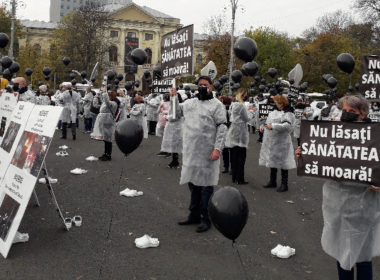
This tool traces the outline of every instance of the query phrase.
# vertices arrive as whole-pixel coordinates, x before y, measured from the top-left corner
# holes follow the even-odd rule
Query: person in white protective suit
[[[293,132],[295,117],[290,106],[287,98],[281,95],[276,95],[273,99],[277,107],[274,111],[270,112],[266,121],[266,124],[261,127],[260,130],[265,131],[263,141],[260,152],[259,165],[270,168],[270,180],[263,188],[276,188],[278,192],[284,192],[288,190],[288,170],[296,168],[292,139],[290,134]],[[281,168],[281,185],[277,188],[277,169]]]
[[[148,137],[148,132],[146,119],[145,115],[146,113],[146,109],[143,98],[139,95],[134,98],[135,103],[132,108],[130,112],[130,118],[137,121],[142,127],[143,129],[144,138],[147,139]]]
[[[35,92],[29,89],[28,89],[25,78],[21,77],[17,77],[12,80],[14,85],[14,87],[13,87],[15,92],[18,92],[18,101],[21,101],[33,103],[35,104],[36,102],[36,96]]]
[[[49,96],[47,91],[48,89],[46,85],[42,85],[39,87],[40,95],[36,97],[36,105],[49,105],[51,104],[51,100]]]
[[[179,168],[179,153],[182,153],[182,144],[183,138],[182,136],[183,118],[181,117],[174,116],[173,111],[173,106],[170,106],[169,113],[167,117],[167,120],[161,145],[161,152],[168,153],[172,154],[172,161],[168,165],[169,168],[175,168],[173,169]],[[181,95],[179,93],[178,97],[179,103],[183,102]],[[173,97],[171,97],[170,105],[175,101]]]
[[[183,136],[183,160],[181,173],[180,184],[188,183],[191,195],[189,208],[190,212],[187,220],[177,223],[180,225],[200,224],[197,228],[197,232],[206,232],[211,226],[207,208],[209,200],[213,192],[213,186],[218,185],[219,175],[220,154],[223,149],[227,129],[226,124],[226,113],[225,106],[217,99],[213,97],[212,90],[212,80],[207,76],[201,76],[198,80],[198,98],[190,99],[179,105],[176,88],[171,89],[171,96],[175,97],[176,115],[180,117],[184,116]]]
[[[85,132],[87,133],[91,133],[93,125],[92,122],[92,115],[90,110],[94,96],[90,86],[89,85],[86,89],[86,91],[85,95],[82,99],[83,107],[83,112],[84,122]]]
[[[294,110],[295,120],[293,134],[293,135],[295,139],[296,137],[298,146],[300,145],[300,129],[302,117],[304,116],[305,105],[303,102],[302,98],[298,98],[296,102]]]
[[[249,120],[253,118],[253,111],[249,111],[244,103],[244,99],[247,94],[246,89],[239,89],[236,94],[236,102],[232,103],[229,109],[230,117],[231,124],[228,130],[226,138],[225,146],[231,148],[231,159],[232,181],[233,183],[242,184],[248,184],[244,178],[244,172],[246,157],[246,152],[248,147],[249,141],[249,137],[248,124]]]
[[[330,256],[337,260],[337,267],[339,280],[354,279],[355,272],[354,269],[356,264],[356,272],[358,280],[373,280],[372,258],[380,255],[380,187],[363,183],[328,180],[323,184],[323,192],[322,209],[324,224],[321,241],[323,250]],[[362,95],[341,97],[339,106],[342,110],[341,121],[350,122],[356,121],[363,122],[371,122],[367,117],[369,111],[368,102]],[[302,157],[300,146],[296,152],[297,157]]]
[[[146,108],[147,114],[146,118],[148,123],[148,134],[151,135],[155,135],[155,132],[158,119],[158,115],[157,111],[160,104],[160,98],[158,98],[157,93],[152,93],[147,97]]]
[[[79,109],[80,94],[75,91],[71,89],[72,84],[68,82],[63,85],[68,89],[59,96],[59,100],[63,105],[63,109],[61,117],[62,119],[62,134],[61,138],[66,140],[67,136],[67,129],[68,123],[71,123],[71,128],[73,140],[76,140],[76,125],[77,113]]]
[[[311,106],[310,104],[311,102],[310,103],[310,98],[306,98],[304,103],[305,105],[304,114],[303,112],[302,120],[313,120],[314,110]]]

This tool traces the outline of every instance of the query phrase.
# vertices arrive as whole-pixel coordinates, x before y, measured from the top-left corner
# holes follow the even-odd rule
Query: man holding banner
[[[324,123],[304,123],[301,127],[301,146],[297,149],[296,154],[299,159],[298,174],[302,175],[330,179],[323,184],[323,201],[322,206],[324,225],[321,242],[325,252],[337,260],[337,264],[339,279],[354,279],[354,266],[357,266],[357,279],[372,279],[372,258],[380,255],[380,188],[372,185],[379,182],[379,166],[378,145],[374,144],[379,140],[374,131],[375,127],[369,126],[367,117],[369,110],[367,99],[360,95],[355,96],[345,96],[339,101],[342,112],[341,123],[332,122]],[[327,138],[331,145],[329,150],[333,151],[333,148],[344,147],[343,153],[330,158],[330,151],[326,156],[325,160],[322,156],[315,156],[313,151],[309,149],[309,142],[318,145],[316,152],[322,154],[323,138]],[[365,160],[374,161],[372,178],[365,178],[363,171],[370,169],[370,161],[366,167]],[[352,155],[348,157],[350,149],[358,151],[358,156]],[[343,139],[337,129],[345,130]],[[344,165],[344,177],[338,172]],[[362,132],[360,141],[356,136],[358,131]],[[354,169],[359,166],[362,172],[356,173]],[[328,175],[323,173],[328,166]],[[336,166],[334,176],[332,171]],[[311,165],[313,170],[309,173]],[[355,178],[355,173],[360,175]],[[312,135],[313,139],[307,139]],[[308,164],[309,160],[314,164]]]

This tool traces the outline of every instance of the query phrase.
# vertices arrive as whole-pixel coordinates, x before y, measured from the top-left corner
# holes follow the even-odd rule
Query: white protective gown
[[[148,131],[146,119],[145,115],[146,113],[146,108],[144,103],[139,103],[141,104],[135,104],[132,108],[130,112],[130,118],[134,120],[138,120],[136,121],[142,126],[144,134],[144,138],[147,139],[148,137]]]
[[[327,254],[338,260],[344,270],[351,270],[356,263],[371,261],[372,258],[380,255],[380,192],[370,190],[368,185],[358,183],[354,183],[331,181],[325,181],[323,188],[323,198],[322,209],[324,221],[324,226],[321,241],[323,249]]]
[[[232,148],[236,146],[241,147],[248,148],[249,141],[248,122],[252,117],[249,113],[244,103],[237,102],[233,102],[229,108],[230,116],[230,120],[231,124],[228,130],[226,137],[225,146],[229,148]]]
[[[60,102],[62,103],[64,108],[62,112],[61,119],[62,117],[62,122],[71,123],[69,122],[75,123],[76,121],[77,114],[79,107],[80,96],[77,92],[73,91],[71,91],[71,95],[69,90],[64,91],[59,97]]]
[[[50,97],[46,95],[40,95],[36,97],[36,105],[50,105],[51,103]]]
[[[168,116],[168,120],[165,127],[160,151],[170,153],[182,153],[183,145],[182,146],[183,140],[183,122],[184,122],[183,118],[173,118],[173,109],[171,105],[170,107]]]
[[[18,101],[21,101],[33,103],[35,104],[36,102],[36,96],[35,92],[31,90],[27,90],[27,91],[23,93],[18,95]]]
[[[220,101],[215,98],[210,100],[202,101],[196,98],[188,100],[180,105],[176,96],[175,98],[177,117],[184,117],[183,136],[183,163],[181,173],[180,184],[191,183],[198,186],[214,186],[218,184],[220,159],[213,161],[209,158],[215,148],[221,152],[223,149],[227,129],[226,124],[226,111],[225,107]]]
[[[83,113],[84,118],[90,118],[92,117],[90,109],[91,109],[92,102],[94,97],[92,92],[86,92],[85,96],[82,99],[83,103],[84,115]]]
[[[266,121],[266,124],[272,124],[274,129],[270,130],[265,128],[263,141],[260,152],[259,165],[271,168],[278,168],[286,170],[296,168],[296,165],[292,140],[290,135],[293,131],[294,122],[295,118],[293,112],[287,112],[275,110],[270,112]]]
[[[147,116],[146,117],[147,121],[152,121],[157,122],[158,120],[158,115],[157,110],[159,106],[161,101],[157,96],[155,97],[154,97],[151,95],[150,95],[147,100],[146,105],[146,111]]]
[[[114,119],[114,117],[117,107],[117,103],[114,101],[110,101],[108,94],[109,93],[103,93],[102,96],[102,100],[103,102],[100,108],[100,109],[99,113],[97,117],[97,121],[99,126],[100,135],[102,136],[102,140],[110,142],[112,142],[113,136],[115,131],[116,123]]]

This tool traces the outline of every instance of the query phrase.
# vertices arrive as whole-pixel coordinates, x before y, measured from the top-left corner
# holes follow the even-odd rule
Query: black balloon
[[[260,92],[264,92],[266,88],[265,85],[259,85],[259,90]]]
[[[247,76],[251,76],[252,77],[256,74],[258,70],[258,66],[256,62],[248,62],[244,64],[243,63],[242,69],[242,73],[244,69],[244,73],[245,72]]]
[[[139,81],[135,81],[134,84],[137,89],[140,85],[140,82]]]
[[[239,70],[234,70],[231,75],[232,80],[236,83],[240,83],[241,80],[243,76],[242,72]]]
[[[219,79],[220,82],[223,86],[229,79],[230,78],[226,75],[222,75]]]
[[[143,49],[137,48],[131,52],[131,58],[134,63],[138,65],[142,65],[146,63],[147,59],[147,55],[145,51]]]
[[[75,77],[75,73],[71,72],[69,76],[70,76],[71,79],[74,79]]]
[[[353,72],[355,65],[355,60],[351,54],[347,53],[341,53],[337,58],[337,64],[341,70],[349,74],[350,74]]]
[[[348,88],[349,93],[350,92],[353,92],[354,90],[354,88],[351,84]]]
[[[244,37],[237,39],[233,49],[236,56],[240,59],[246,62],[250,62],[251,61],[256,57],[257,53],[257,46],[254,40],[250,38]]]
[[[125,84],[125,89],[129,91],[130,90],[133,88],[133,82],[131,81],[127,81]]]
[[[240,83],[236,83],[232,86],[232,90],[237,90],[241,87]]]
[[[96,80],[96,78],[92,78],[91,81],[93,84]]]
[[[117,145],[122,152],[127,155],[133,152],[139,146],[143,139],[143,129],[141,125],[135,120],[130,119],[126,119],[126,120],[119,122],[117,126],[115,132],[115,138]]]
[[[10,80],[12,78],[12,74],[10,70],[9,69],[5,69],[4,71],[3,69],[3,77],[8,80]]]
[[[250,88],[254,88],[257,84],[255,80],[254,83],[253,81],[250,85]]]
[[[332,77],[332,75],[330,74],[326,74],[322,75],[323,80],[327,83],[328,79]]]
[[[182,82],[179,86],[180,89],[183,89],[183,85]]]
[[[333,89],[334,88],[335,88],[337,84],[337,80],[333,77],[330,77],[327,82],[328,86]]]
[[[116,74],[113,70],[108,70],[106,74],[108,80],[113,80],[115,78]]]
[[[20,70],[20,66],[19,63],[15,62],[13,62],[9,68],[9,69],[12,73],[16,73]]]
[[[277,74],[277,70],[274,68],[269,68],[267,74],[268,72],[268,75],[272,78],[274,78]]]
[[[9,39],[8,35],[4,33],[0,33],[0,48],[5,48],[7,45],[9,41]]]
[[[120,81],[122,81],[124,77],[123,74],[118,74],[116,78]]]
[[[46,76],[44,77],[46,81],[49,81],[50,80],[50,76]]]
[[[301,92],[306,92],[306,91],[308,87],[308,84],[309,83],[305,82],[301,84],[300,88],[299,88]]]
[[[294,79],[290,79],[289,81],[290,85],[292,85],[296,82],[295,81]]]
[[[261,80],[261,76],[260,75],[256,75],[254,78],[256,82],[259,82]]]
[[[117,85],[121,82],[117,79],[115,79],[114,82],[115,85]]]
[[[213,85],[216,90],[219,91],[220,87],[222,86],[220,82],[218,81],[220,80],[215,80],[217,81],[214,81]]]
[[[191,89],[189,85],[186,85],[184,88],[185,91],[190,91]]]
[[[82,80],[81,84],[87,84],[87,80]]]
[[[264,78],[262,78],[261,81],[262,84],[266,84],[266,79]]]
[[[48,67],[44,67],[42,71],[45,76],[49,76],[51,72],[51,69]]]
[[[161,67],[160,65],[156,65],[153,69],[153,77],[156,79],[160,79],[161,77]]]
[[[238,238],[247,222],[249,210],[247,201],[241,192],[235,188],[231,187],[223,187],[215,192],[212,196],[209,202],[208,209],[209,215],[212,222],[216,229],[229,239],[234,241]]]
[[[82,71],[81,74],[80,74],[83,79],[85,79],[87,77],[87,73],[84,71]]]
[[[69,65],[71,61],[69,57],[64,57],[63,59],[63,63],[66,67],[67,66]]]
[[[74,87],[75,86],[77,82],[76,79],[72,79],[71,83]]]
[[[147,80],[150,76],[150,73],[147,69],[144,73],[144,76]]]
[[[5,57],[2,57],[1,62],[3,68],[6,69],[4,68],[8,68],[12,65],[13,61],[10,57],[6,56],[3,56]]]
[[[33,70],[31,68],[27,68],[25,71],[25,73],[27,76],[31,76],[33,74]]]

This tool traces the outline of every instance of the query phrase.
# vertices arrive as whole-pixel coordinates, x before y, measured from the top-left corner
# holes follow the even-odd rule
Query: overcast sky
[[[333,12],[339,9],[346,11],[351,11],[354,0],[239,0],[239,6],[241,7],[237,13],[236,19],[238,35],[251,26],[255,28],[262,26],[268,26],[280,31],[286,32],[292,36],[299,36],[306,29],[314,25],[317,18],[329,12]],[[134,2],[140,5],[144,5],[158,10],[162,12],[181,19],[181,23],[185,25],[194,24],[195,28],[195,32],[202,33],[204,24],[210,16],[222,14],[225,6],[227,8],[225,13],[228,18],[231,18],[231,10],[229,6],[230,0],[135,0]],[[25,7],[18,8],[18,17],[24,19],[28,19],[49,21],[49,6],[50,0],[21,0],[25,3]]]

